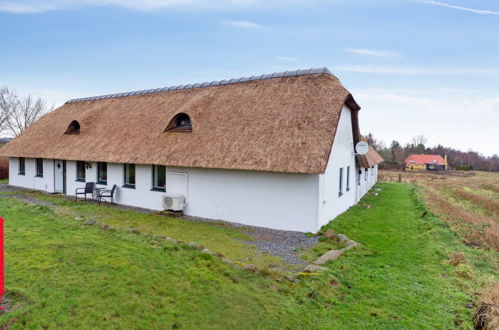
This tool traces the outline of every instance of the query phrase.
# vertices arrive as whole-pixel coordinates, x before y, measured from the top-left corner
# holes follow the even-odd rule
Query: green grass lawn
[[[0,199],[0,214],[6,218],[6,291],[14,303],[10,312],[0,316],[0,325],[9,324],[11,328],[159,328],[294,328],[334,328],[355,329],[378,328],[453,328],[456,322],[465,328],[471,328],[472,309],[465,308],[471,301],[470,295],[480,284],[475,279],[496,277],[497,268],[483,252],[468,248],[440,221],[426,211],[416,197],[412,186],[403,184],[379,184],[382,190],[379,196],[367,196],[362,203],[371,204],[372,208],[354,207],[327,226],[361,243],[361,247],[350,250],[338,260],[327,264],[328,270],[321,275],[301,277],[299,282],[277,281],[274,275],[264,272],[253,274],[235,268],[199,251],[120,230],[103,230],[76,220],[68,210],[74,208],[84,214],[89,205],[60,203],[64,208],[29,205],[13,199]],[[233,237],[223,244],[227,250],[234,243],[235,249],[240,249],[239,233],[223,226],[202,224],[209,227],[190,227],[184,232],[175,224],[175,230],[168,231],[169,236],[190,241],[196,230],[204,230],[214,243],[226,237]],[[140,227],[140,221],[150,216],[105,207],[107,214],[97,214],[102,220],[119,222],[113,214]],[[448,264],[447,256],[454,251],[464,251],[468,260],[468,265],[455,267]],[[169,229],[149,220],[147,230]]]

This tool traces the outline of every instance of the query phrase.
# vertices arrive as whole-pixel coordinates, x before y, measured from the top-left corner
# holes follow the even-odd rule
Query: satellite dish
[[[360,155],[364,155],[368,152],[369,148],[369,146],[367,142],[363,141],[360,141],[356,144],[355,149],[356,153]]]

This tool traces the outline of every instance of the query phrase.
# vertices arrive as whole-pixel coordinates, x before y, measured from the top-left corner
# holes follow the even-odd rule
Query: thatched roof
[[[370,145],[369,148],[368,152],[364,155],[360,156],[356,156],[360,166],[366,168],[371,167],[380,163],[384,162],[384,160],[378,153],[373,146]],[[369,142],[367,138],[363,136],[361,136],[360,140],[367,142]]]
[[[345,103],[355,112],[360,109],[349,93],[327,69],[297,71],[218,82],[111,95],[70,101],[40,119],[21,135],[0,149],[0,155],[12,157],[23,157],[163,165],[172,166],[302,173],[324,173],[342,108]],[[187,113],[192,123],[192,132],[164,131],[171,119],[178,113]],[[77,120],[81,127],[78,134],[64,134],[73,120]],[[354,131],[359,129],[354,122]]]

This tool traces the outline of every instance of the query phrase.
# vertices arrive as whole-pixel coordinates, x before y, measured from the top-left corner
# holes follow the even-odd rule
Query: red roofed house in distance
[[[438,171],[447,170],[448,166],[447,160],[447,156],[443,157],[439,155],[428,155],[412,154],[407,157],[405,161],[405,170],[416,171],[422,171],[427,170]]]

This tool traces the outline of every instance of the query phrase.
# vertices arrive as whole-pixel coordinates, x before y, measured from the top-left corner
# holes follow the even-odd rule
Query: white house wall
[[[247,171],[214,170],[196,169],[191,168],[186,170],[188,177],[188,205],[185,211],[187,214],[214,219],[221,219],[256,226],[278,229],[308,232],[316,232],[318,228],[317,219],[318,175],[274,173]]]
[[[9,158],[9,184],[15,186],[38,190],[44,191],[50,193],[54,192],[54,161],[49,159],[43,159],[43,177],[36,177],[36,160],[31,158],[25,158],[25,175],[19,175],[19,158]]]
[[[182,194],[186,196],[187,205],[183,212],[187,215],[234,222],[255,226],[267,227],[276,229],[314,232],[319,229],[317,221],[318,175],[275,173],[261,172],[167,167],[166,172],[166,194]],[[107,186],[97,185],[110,190],[115,183],[118,187],[115,194],[115,203],[157,210],[162,210],[162,197],[165,193],[151,190],[152,182],[152,165],[136,165],[136,184],[135,189],[123,187],[124,181],[124,165],[107,163]],[[10,184],[21,187],[53,192],[54,180],[53,174],[54,168],[54,160],[44,160],[44,178],[35,178],[35,159],[26,159],[26,174],[22,176],[18,175],[18,160],[13,157],[10,161]],[[85,187],[85,182],[76,181],[76,161],[66,161],[66,191],[68,195],[74,195],[75,189]],[[86,182],[97,182],[97,163],[90,163],[91,167],[86,169]]]
[[[325,173],[319,176],[319,205],[318,226],[319,228],[327,223],[356,203],[356,170],[354,150],[354,144],[350,109],[344,105],[341,113],[327,167]],[[343,194],[339,196],[339,186],[340,168],[343,168]],[[349,185],[350,189],[346,191],[347,183],[347,170],[348,166],[350,170]]]

